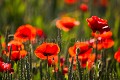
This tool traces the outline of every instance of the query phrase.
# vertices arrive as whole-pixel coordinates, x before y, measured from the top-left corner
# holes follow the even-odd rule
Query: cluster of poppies
[[[42,30],[38,28],[36,28],[28,24],[25,25],[23,25],[18,28],[14,35],[14,36],[13,40],[9,41],[6,45],[3,46],[2,44],[3,49],[2,54],[8,57],[9,58],[11,58],[9,59],[16,62],[19,61],[21,59],[23,59],[28,53],[24,48],[23,42],[24,43],[28,41],[33,42],[31,43],[35,42],[36,36],[38,39],[46,37],[45,36],[45,35],[43,31],[44,30]],[[7,63],[1,62],[2,68],[0,68],[1,69],[1,73],[2,72],[6,69],[6,70],[11,69],[6,67],[11,67],[11,65]],[[4,67],[5,69],[3,69]]]
[[[114,42],[111,37],[112,36],[112,32],[110,31],[110,27],[108,25],[107,20],[102,19],[96,16],[92,16],[92,17],[87,19],[89,27],[92,29],[92,33],[93,39],[91,39],[87,41],[81,42],[77,41],[73,46],[68,49],[69,55],[70,53],[70,57],[69,61],[71,62],[71,58],[74,58],[74,64],[76,64],[76,56],[78,53],[78,58],[80,62],[82,68],[84,68],[88,67],[88,69],[92,69],[91,68],[93,65],[96,58],[96,56],[99,60],[100,56],[95,54],[96,53],[92,53],[93,48],[97,49],[98,50],[110,48],[114,45]],[[58,44],[53,43],[49,43],[45,42],[43,43],[39,46],[36,48],[35,53],[35,54],[38,58],[46,60],[45,59],[49,60],[48,61],[48,65],[56,65],[58,62],[58,58],[57,54],[60,52],[60,48],[59,48]],[[62,18],[56,21],[56,26],[57,28],[66,32],[70,31],[70,30],[76,26],[77,26],[81,23],[73,18],[69,17],[62,17]],[[62,59],[64,58],[60,58],[60,65],[61,63],[63,67],[63,65],[65,60]],[[63,70],[65,69],[67,71],[65,71],[67,74],[68,67],[64,65]],[[77,49],[81,50],[79,51],[81,52],[77,52]],[[77,66],[74,66],[74,70],[75,68]],[[56,68],[55,71],[57,71]]]
[[[20,60],[20,59],[25,57],[27,55],[27,51],[23,49],[25,48],[24,47],[23,43],[27,41],[31,41],[31,42],[35,41],[35,38],[36,36],[40,38],[44,37],[44,34],[42,30],[37,28],[34,28],[33,26],[26,24],[28,25],[23,25],[18,28],[14,35],[14,39],[9,42],[8,43],[6,47],[7,50],[4,50],[3,53],[4,54],[7,56],[10,56],[10,59],[14,61],[16,61]]]
[[[69,47],[68,51],[70,56],[69,61],[70,63],[72,60],[70,59],[73,59],[73,66],[74,65],[73,69],[75,70],[76,69],[76,65],[77,57],[75,56],[78,56],[78,61],[79,59],[80,65],[83,69],[84,68],[88,67],[88,69],[91,69],[94,63],[96,58],[100,59],[100,56],[93,53],[93,49],[99,50],[111,48],[114,44],[114,42],[111,37],[112,37],[112,33],[110,30],[110,28],[107,22],[107,20],[102,19],[96,16],[92,16],[91,18],[87,18],[86,21],[88,22],[88,26],[91,28],[92,32],[92,38],[89,40],[82,42],[79,41],[75,42],[73,46]],[[18,28],[14,35],[14,39],[7,43],[6,48],[8,50],[4,50],[3,53],[4,54],[9,57],[10,57],[11,60],[16,61],[20,60],[20,59],[25,57],[28,53],[24,48],[23,42],[24,43],[28,41],[33,42],[35,42],[36,38],[36,37],[40,39],[41,38],[45,37],[45,36],[44,32],[40,29],[34,27],[28,24],[27,25],[23,25]],[[37,57],[43,60],[47,60],[48,62],[48,66],[53,66],[56,68],[52,71],[54,72],[58,71],[58,68],[55,66],[57,65],[59,60],[58,59],[58,53],[60,52],[60,48],[58,44],[57,43],[53,43],[43,42],[36,48],[34,52],[36,56]],[[69,17],[62,17],[61,19],[57,20],[56,21],[56,26],[57,28],[66,32],[70,31],[71,30],[76,26],[77,26],[81,23],[73,18]],[[9,71],[11,70],[11,64],[7,63],[4,63],[1,58],[0,63],[0,72]],[[63,74],[66,74],[68,71],[68,66],[65,66],[64,61],[65,63],[65,59],[64,57],[60,57],[60,65],[62,69]],[[116,52],[114,58],[115,56],[115,60],[116,58],[119,63],[120,61],[120,57],[119,59],[120,51],[120,50]]]
[[[95,53],[91,53],[94,52],[91,50],[95,49],[99,50],[111,48],[114,44],[114,42],[112,38],[111,39],[112,35],[112,31],[111,33],[110,28],[107,22],[107,20],[102,19],[96,16],[91,16],[93,17],[89,18],[86,19],[88,23],[88,26],[91,28],[92,32],[92,38],[90,40],[82,42],[79,41],[75,42],[75,44],[71,47],[68,49],[69,55],[70,53],[71,58],[74,57],[74,62],[76,65],[76,56],[78,53],[78,58],[80,61],[81,67],[83,68],[88,67],[88,69],[90,69],[94,63],[94,62],[97,56],[98,60],[100,57],[100,55],[96,55]],[[62,19],[56,21],[56,25],[58,29],[59,28],[61,30],[66,31],[66,32],[79,25],[79,22],[74,19],[69,17],[70,18],[66,17],[65,17],[61,18]],[[77,52],[77,49],[81,50],[79,51],[81,52]]]

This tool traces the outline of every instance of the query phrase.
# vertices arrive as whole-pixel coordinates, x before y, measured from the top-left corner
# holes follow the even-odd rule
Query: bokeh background
[[[120,41],[119,43],[120,38],[119,33],[120,35],[120,0],[13,0],[0,0],[0,33],[1,35],[5,35],[7,30],[9,29],[10,33],[10,34],[14,34],[17,28],[21,25],[26,24],[30,24],[36,27],[43,29],[46,34],[48,38],[53,38],[53,39],[57,37],[57,31],[55,25],[55,20],[62,16],[69,16],[74,18],[80,21],[81,25],[72,32],[74,38],[78,39],[85,38],[89,38],[91,34],[90,32],[91,32],[87,24],[86,19],[94,15],[105,19],[108,20],[108,23],[113,33],[113,37],[116,43],[115,44],[115,49],[120,45]],[[88,10],[87,11],[83,11],[80,9],[80,5],[84,3],[88,6]],[[67,3],[67,1],[73,1],[73,3]],[[63,33],[63,37],[65,35],[68,33]]]

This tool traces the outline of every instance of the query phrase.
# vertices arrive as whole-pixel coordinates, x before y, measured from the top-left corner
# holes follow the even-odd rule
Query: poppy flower
[[[97,48],[98,50],[111,48],[114,44],[114,41],[110,38],[108,39],[98,39],[97,42]],[[96,40],[92,45],[93,48],[96,48]]]
[[[47,59],[47,57],[54,56],[58,54],[60,50],[59,46],[57,44],[53,43],[47,43],[45,42],[43,43],[39,46],[36,48],[35,53],[36,56],[41,59]]]
[[[64,0],[65,3],[70,5],[74,4],[79,0]]]
[[[101,33],[105,32],[110,31],[110,27],[108,25],[107,20],[102,19],[96,16],[92,16],[91,18],[87,18],[88,26],[93,30],[91,31],[95,32],[97,31]]]
[[[95,38],[101,37],[104,38],[110,38],[112,36],[112,32],[110,31],[106,32],[105,32],[101,34],[97,33],[93,33],[92,31],[92,36]]]
[[[88,11],[88,5],[86,4],[81,4],[79,7],[81,11],[85,12]]]
[[[120,49],[119,47],[118,51],[115,52],[114,57],[119,63],[120,61]]]
[[[14,61],[16,61],[20,60],[20,59],[25,57],[27,55],[27,51],[23,50],[19,51],[11,51],[11,55],[10,54],[10,52],[9,52],[4,51],[3,55],[4,54],[9,57],[10,56],[10,59]]]
[[[42,29],[36,28],[36,34],[38,38],[45,38],[45,34]]]
[[[70,56],[75,57],[76,55],[76,49],[80,49],[80,52],[78,54],[79,57],[83,57],[87,56],[92,52],[92,48],[90,48],[88,43],[86,42],[77,42],[73,45],[75,46],[70,47],[68,51],[69,51]]]
[[[10,57],[12,61],[13,60],[16,61],[20,60],[20,59],[25,57],[27,55],[27,51],[24,50],[24,46],[21,42],[14,40],[13,40],[9,42],[7,47],[8,51],[5,51],[4,49],[3,54],[7,55],[5,56],[10,56]],[[10,51],[11,51],[11,55],[10,55]],[[10,49],[11,47],[11,50]]]
[[[16,61],[17,61],[23,58],[27,55],[27,51],[23,50],[19,51],[12,51],[11,56],[10,55],[11,60]]]
[[[24,49],[24,45],[20,42],[15,40],[13,40],[9,42],[7,47],[9,52],[10,50],[10,46],[12,49],[12,51],[19,51],[23,49]]]
[[[70,56],[74,57],[76,60],[76,50],[79,49],[80,51],[78,54],[78,59],[79,59],[81,63],[81,67],[84,68],[86,67],[86,64],[88,60],[88,56],[91,54],[92,50],[92,48],[90,48],[88,43],[86,42],[77,42],[74,44],[75,45],[69,48],[69,52]]]
[[[74,18],[68,17],[62,17],[62,19],[56,21],[56,24],[57,28],[62,29],[60,30],[66,31],[66,32],[70,30],[74,27],[79,25],[80,24],[78,20],[77,22]]]
[[[14,35],[14,39],[22,42],[27,42],[25,41],[29,40],[33,41],[35,39],[36,33],[36,29],[30,25],[28,24],[24,25],[23,25],[18,28]]]
[[[10,70],[11,68],[11,64],[0,61],[0,72],[5,72]]]
[[[92,33],[92,36],[94,36],[94,39],[91,40],[93,41],[89,43],[94,47],[92,48],[96,48],[96,38],[97,40],[97,49],[100,50],[104,48],[105,49],[111,48],[114,44],[114,42],[111,37],[112,36],[112,32],[110,31],[106,32],[105,32],[102,34]]]

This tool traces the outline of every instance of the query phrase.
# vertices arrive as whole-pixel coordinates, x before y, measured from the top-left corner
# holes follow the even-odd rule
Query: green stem
[[[28,59],[28,55],[26,58],[26,65],[27,75],[26,75],[28,80],[30,80],[30,71],[29,68],[30,70],[29,64],[30,66]]]
[[[42,80],[43,76],[42,67],[42,62],[40,60],[40,68],[39,66],[40,74],[40,79]]]
[[[80,64],[78,57],[79,52],[80,54],[80,49],[78,49],[80,48],[76,49],[76,56],[77,64],[79,75],[79,79],[82,80],[82,76]]]
[[[68,80],[72,80],[72,72],[73,62],[74,58],[72,56],[72,60],[69,68]]]
[[[61,30],[59,28],[58,31],[57,41],[60,48],[61,50]],[[57,77],[59,80],[60,74],[60,53],[59,51],[58,58],[58,72]]]
[[[47,80],[50,80],[50,73],[48,63],[48,55],[47,57]]]

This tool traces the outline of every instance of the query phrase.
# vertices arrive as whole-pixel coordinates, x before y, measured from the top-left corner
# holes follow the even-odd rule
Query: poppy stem
[[[42,80],[43,76],[42,67],[42,62],[40,60],[40,68],[39,66],[40,74],[40,79]]]
[[[72,80],[72,76],[73,78],[72,74],[72,70],[74,57],[72,57],[72,61],[71,61],[69,69],[68,80]]]
[[[56,71],[56,66],[54,64],[54,74],[55,80],[57,80],[56,74],[57,76]]]
[[[32,77],[32,73],[31,75],[32,69],[32,58],[33,50],[32,43],[30,43],[30,53],[29,57],[30,69],[30,77]]]
[[[59,28],[58,31],[57,41],[60,48],[61,49],[61,30]],[[60,70],[60,53],[59,51],[58,58],[58,72],[57,77],[59,80]],[[60,50],[60,51],[61,51],[62,50]]]
[[[21,72],[23,72],[22,68],[23,70],[22,63],[22,59],[20,59],[20,69],[19,67],[20,75],[20,80],[23,80],[23,73]]]
[[[104,51],[106,50],[102,50],[102,71],[100,71],[105,73],[101,75],[108,75],[106,74],[107,72],[106,64],[107,66],[106,59],[106,55]],[[106,79],[106,76],[105,77]]]
[[[28,55],[26,58],[26,65],[27,75],[26,75],[28,80],[30,80],[30,71],[29,68],[30,70],[29,64],[30,66],[28,59]]]
[[[82,74],[80,64],[78,57],[79,52],[80,54],[80,49],[78,47],[76,50],[76,56],[77,64],[79,75],[79,79],[82,80]]]
[[[9,30],[7,28],[5,39],[6,44],[7,45],[8,45],[9,39],[8,34],[9,36]],[[6,52],[8,52],[8,50],[7,46],[6,47],[6,49],[5,47]]]
[[[50,75],[48,63],[48,54],[47,56],[47,80],[50,80]]]
[[[97,61],[97,57],[98,51],[97,52],[98,48],[98,40],[96,38],[96,45],[95,52],[96,56],[95,59],[95,63]]]

